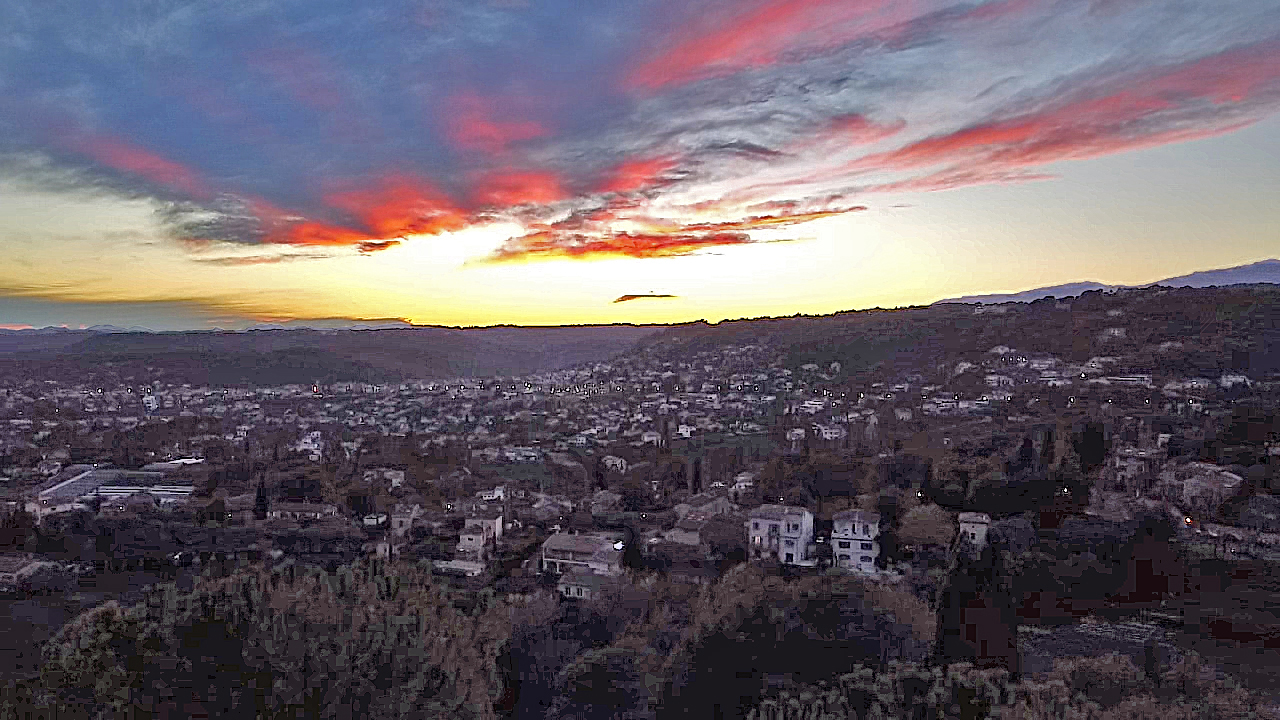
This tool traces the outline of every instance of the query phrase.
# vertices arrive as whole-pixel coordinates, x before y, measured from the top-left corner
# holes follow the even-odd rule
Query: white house
[[[977,548],[985,547],[988,532],[991,522],[991,517],[987,513],[965,512],[959,514],[958,518],[961,536]]]
[[[609,455],[602,458],[602,462],[609,471],[621,473],[626,473],[628,466],[627,461],[623,458],[613,455]]]
[[[543,544],[541,554],[542,566],[558,573],[563,573],[576,570],[602,575],[619,575],[623,572],[621,562],[622,550],[620,542],[611,536],[600,534],[579,534],[557,533],[548,538]]]
[[[782,505],[762,505],[751,512],[746,523],[750,552],[754,558],[772,556],[785,563],[797,564],[808,560],[808,545],[813,539],[813,514],[805,508]]]
[[[641,434],[641,443],[657,445],[661,439],[661,435],[655,431],[646,431]]]
[[[814,427],[815,432],[824,440],[837,440],[842,438],[847,434],[845,430],[837,425],[830,425],[816,424]]]
[[[834,513],[833,518],[832,544],[836,563],[838,567],[855,569],[861,572],[871,573],[875,571],[879,551],[880,517],[878,513],[860,510],[850,510]]]
[[[493,488],[494,489],[479,492],[477,495],[480,499],[491,502],[504,500],[506,492],[505,487],[500,485]]]

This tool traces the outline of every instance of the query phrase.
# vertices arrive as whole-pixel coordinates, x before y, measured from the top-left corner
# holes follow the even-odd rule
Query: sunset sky
[[[232,328],[293,319],[393,319],[447,325],[710,321],[919,304],[960,295],[1010,291],[1083,280],[1131,284],[1280,256],[1280,6],[1275,0],[606,0],[432,0],[362,3],[321,0],[115,3],[0,1],[0,327],[138,325],[158,330]]]

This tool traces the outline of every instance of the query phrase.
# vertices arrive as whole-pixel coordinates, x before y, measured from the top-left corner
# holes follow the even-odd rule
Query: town
[[[330,381],[272,387],[196,387],[163,383],[103,386],[10,377],[0,397],[7,537],[0,581],[11,594],[66,592],[86,603],[143,598],[147,582],[231,576],[247,568],[317,568],[328,573],[369,558],[420,565],[458,592],[498,594],[514,603],[551,589],[567,603],[633,596],[652,577],[694,589],[715,586],[746,565],[782,578],[845,578],[902,597],[938,624],[937,650],[1019,671],[1035,664],[1015,638],[998,650],[988,621],[948,615],[949,594],[968,592],[991,608],[994,589],[960,590],[968,558],[1020,558],[1051,545],[1062,549],[1058,566],[1112,563],[1138,527],[1163,522],[1197,558],[1280,563],[1280,502],[1274,493],[1280,446],[1275,414],[1280,378],[1274,373],[1174,363],[1203,337],[1134,342],[1130,328],[1153,319],[1124,317],[1158,290],[1133,295],[1096,293],[1028,305],[954,306],[947,314],[998,328],[1011,313],[1055,312],[1101,324],[1085,348],[1057,354],[1010,336],[921,356],[903,352],[860,365],[759,340],[704,347],[663,337],[616,357],[537,375],[416,380],[382,384]],[[1131,560],[1148,573],[1120,571],[1106,597],[1064,586],[1009,590],[1016,624],[1045,625],[1102,616],[1193,622],[1172,591],[1151,602],[1152,560]]]

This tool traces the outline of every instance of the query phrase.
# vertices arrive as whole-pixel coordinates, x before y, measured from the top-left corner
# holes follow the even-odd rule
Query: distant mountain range
[[[1128,287],[1147,287],[1154,286],[1198,288],[1247,284],[1280,284],[1280,259],[1270,259],[1250,264],[1224,269],[1203,271],[1166,279],[1144,285],[1131,286],[1111,285],[1090,281],[1079,282],[1040,288],[1015,293],[1003,294],[978,295],[942,300],[934,304],[947,303],[994,304],[1013,302],[1030,302],[1049,297],[1063,298],[1075,297],[1087,292],[1098,290],[1108,291]]]
[[[200,385],[279,384],[352,381],[385,382],[400,379],[527,375],[584,363],[605,361],[632,348],[637,342],[659,330],[659,326],[603,325],[558,327],[497,327],[464,329],[422,326],[350,329],[265,329],[241,332],[131,332],[116,328],[20,330],[0,332],[0,375],[55,378],[106,375],[135,379],[148,378]]]

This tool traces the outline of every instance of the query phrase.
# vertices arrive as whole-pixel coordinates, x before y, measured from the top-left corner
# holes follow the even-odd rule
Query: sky
[[[686,322],[901,306],[1087,280],[1129,285],[1280,256],[1280,5],[1273,0],[690,0],[427,0],[357,3],[317,0],[115,3],[0,1],[0,328],[111,325],[161,330],[239,328],[265,322],[321,320],[452,325]]]

